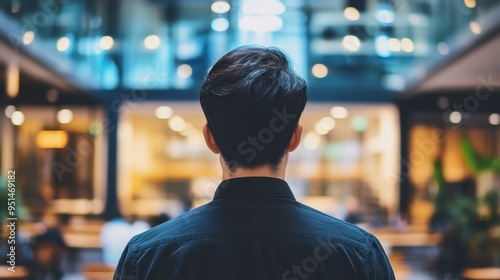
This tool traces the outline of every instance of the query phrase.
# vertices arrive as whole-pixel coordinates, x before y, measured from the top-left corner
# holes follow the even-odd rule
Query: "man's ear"
[[[205,124],[203,127],[203,133],[206,144],[209,149],[215,154],[219,154],[220,152],[219,148],[218,147],[208,126],[208,124]]]
[[[301,124],[299,123],[298,123],[292,135],[287,151],[290,152],[294,151],[299,145],[301,141],[301,139],[303,128]]]

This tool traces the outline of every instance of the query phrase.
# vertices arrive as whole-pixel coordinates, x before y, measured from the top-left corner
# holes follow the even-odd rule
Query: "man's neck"
[[[269,166],[263,166],[255,168],[248,169],[238,168],[231,172],[228,168],[224,161],[221,159],[222,170],[223,180],[235,178],[248,177],[269,177],[276,178],[284,180],[285,178],[286,159],[285,157],[279,165],[278,165],[276,169],[272,168]]]

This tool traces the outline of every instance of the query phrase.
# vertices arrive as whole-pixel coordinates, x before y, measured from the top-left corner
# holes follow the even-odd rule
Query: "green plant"
[[[493,188],[482,196],[476,197],[475,193],[450,187],[450,183],[446,182],[443,172],[442,162],[438,159],[434,163],[433,177],[438,187],[438,191],[435,200],[435,210],[431,226],[442,232],[443,236],[440,246],[441,252],[438,267],[440,273],[460,273],[465,267],[488,267],[500,265],[500,216],[499,212],[500,198],[500,193],[497,189]],[[464,157],[473,174],[476,175],[488,171],[496,172],[500,171],[500,159],[477,155],[468,139],[462,139],[461,146]],[[474,184],[476,180],[472,179],[467,182]]]

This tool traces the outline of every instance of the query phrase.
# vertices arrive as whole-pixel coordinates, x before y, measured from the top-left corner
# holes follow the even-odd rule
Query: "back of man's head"
[[[285,154],[307,100],[307,87],[305,81],[294,72],[286,55],[276,48],[253,47],[245,46],[231,51],[218,60],[208,74],[201,88],[200,95],[200,102],[206,117],[208,126],[219,149],[223,158],[231,171],[240,168],[248,169],[264,166],[276,168]]]

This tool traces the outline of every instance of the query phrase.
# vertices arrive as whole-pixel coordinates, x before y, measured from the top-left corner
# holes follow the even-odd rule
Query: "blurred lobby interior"
[[[298,73],[308,82],[308,103],[300,121],[304,127],[301,146],[290,155],[286,178],[298,200],[327,214],[359,225],[379,237],[399,279],[500,279],[500,1],[492,0],[182,0],[1,0],[0,7],[0,219],[2,238],[0,245],[0,279],[112,279],[114,254],[123,249],[102,230],[114,220],[126,242],[132,235],[210,201],[221,179],[219,159],[206,148],[201,130],[206,121],[198,101],[199,87],[212,64],[221,56],[239,45],[254,44],[278,47],[289,54]],[[8,177],[16,170],[17,273],[7,272]],[[43,275],[48,278],[28,278]]]

